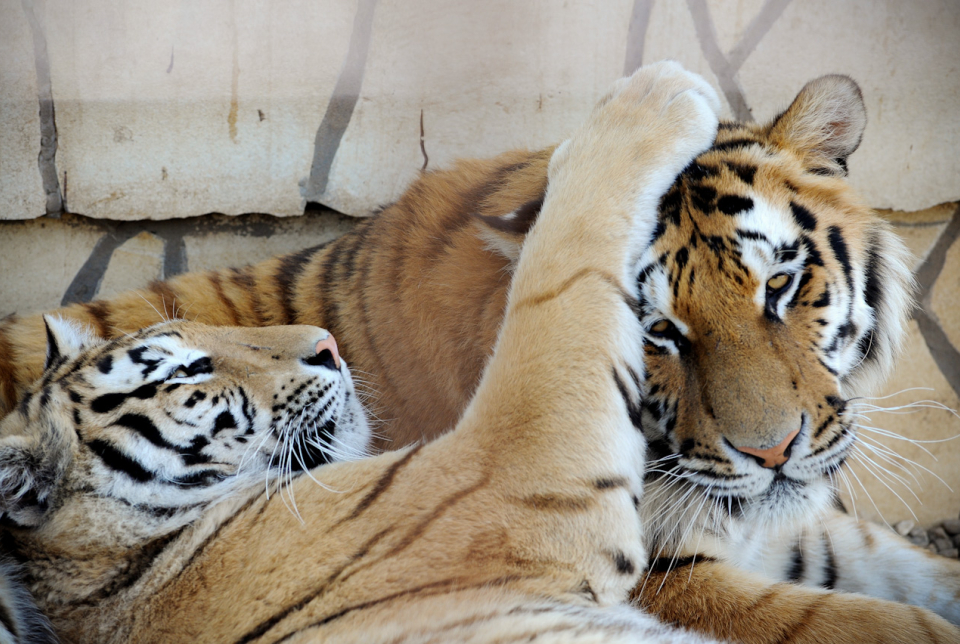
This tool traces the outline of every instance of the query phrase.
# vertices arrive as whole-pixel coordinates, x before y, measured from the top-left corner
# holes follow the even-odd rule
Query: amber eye
[[[173,373],[172,372],[168,378],[186,378],[190,376],[190,374],[187,368],[183,366],[179,366]]]
[[[663,319],[664,320],[660,320],[650,327],[650,332],[654,334],[663,334],[667,332],[670,327],[671,323],[667,320]]]
[[[770,278],[766,284],[768,291],[775,292],[782,290],[791,282],[791,276],[785,273],[780,273]]]

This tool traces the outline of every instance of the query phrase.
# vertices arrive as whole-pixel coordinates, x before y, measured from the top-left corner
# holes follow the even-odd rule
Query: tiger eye
[[[656,323],[650,328],[651,332],[656,333],[662,333],[666,332],[669,327],[669,321],[665,320],[661,320]]]
[[[780,290],[788,284],[790,278],[787,274],[783,273],[774,276],[767,281],[767,288],[773,291]]]

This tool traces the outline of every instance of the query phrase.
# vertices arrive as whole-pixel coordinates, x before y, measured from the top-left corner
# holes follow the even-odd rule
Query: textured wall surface
[[[433,168],[462,156],[484,156],[515,147],[536,147],[560,141],[583,118],[609,82],[643,62],[674,57],[721,87],[728,115],[769,120],[808,80],[823,73],[849,73],[863,86],[870,119],[863,150],[851,164],[851,178],[875,207],[913,210],[960,199],[960,119],[956,118],[960,83],[960,4],[954,0],[561,0],[436,2],[429,0],[206,0],[199,2],[96,0],[0,0],[0,141],[4,145],[0,219],[25,219],[62,209],[95,218],[132,219],[254,212],[300,215],[309,200],[358,216],[394,199],[427,160]]]

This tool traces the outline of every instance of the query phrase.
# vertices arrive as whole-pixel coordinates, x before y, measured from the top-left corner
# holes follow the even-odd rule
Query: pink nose
[[[745,447],[737,447],[738,451],[757,457],[763,461],[762,466],[766,468],[773,468],[786,462],[790,458],[785,452],[799,432],[799,428],[790,433],[779,445],[766,449],[761,449]]]
[[[339,369],[340,367],[340,357],[338,351],[336,342],[331,333],[325,339],[318,342],[315,348],[315,352],[318,356],[324,351],[329,351],[332,355],[335,366]]]

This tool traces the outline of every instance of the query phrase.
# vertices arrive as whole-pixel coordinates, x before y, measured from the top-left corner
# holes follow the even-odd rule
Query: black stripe
[[[791,200],[790,206],[793,217],[799,226],[806,231],[811,231],[816,230],[817,220],[813,213],[804,207],[792,201]]]
[[[717,196],[717,192],[713,187],[705,185],[692,185],[689,189],[692,205],[705,214],[709,215],[713,210],[715,201]]]
[[[131,429],[146,439],[155,446],[167,449],[176,452],[180,448],[164,439],[156,425],[146,416],[141,414],[136,414],[128,413],[121,416],[114,424]]]
[[[836,584],[837,576],[838,571],[832,545],[825,535],[821,535],[823,545],[825,554],[824,575],[824,579],[820,586],[829,589],[834,589]]]
[[[651,561],[648,570],[655,573],[666,573],[692,565],[697,562],[702,563],[712,562],[716,561],[714,558],[696,554],[691,556],[683,557],[675,559],[670,557],[660,557]]]
[[[616,551],[611,556],[618,573],[622,574],[631,575],[635,572],[635,567],[632,561],[621,551]]]
[[[722,151],[754,145],[759,145],[759,142],[752,139],[741,138],[735,139],[716,144],[710,148],[710,151]]]
[[[754,206],[753,200],[749,198],[736,195],[725,195],[717,201],[717,209],[721,212],[727,215],[732,216],[751,210]]]
[[[483,215],[480,214],[476,215],[482,222],[493,229],[508,233],[522,235],[526,234],[534,224],[542,208],[543,202],[543,196],[541,198],[527,202],[521,206],[514,212],[514,216],[508,219],[502,217]]]
[[[801,547],[801,541],[799,540],[794,546],[790,566],[787,572],[787,579],[792,582],[801,582],[803,578],[805,570],[805,564]]]
[[[225,305],[231,321],[231,326],[240,326],[240,316],[237,307],[224,290],[221,275],[217,272],[211,272],[206,275],[213,286],[217,296],[224,305]]]
[[[236,429],[238,426],[235,418],[231,412],[227,410],[225,410],[218,415],[215,421],[211,436],[216,436],[221,431],[225,429]]]
[[[841,265],[842,270],[845,276],[848,287],[852,290],[853,282],[852,269],[847,246],[840,228],[836,226],[830,226],[828,229],[828,240],[832,250],[837,260]]]
[[[728,161],[726,164],[743,182],[749,185],[753,184],[754,179],[757,168],[756,166],[748,164],[733,163]]]
[[[121,405],[128,398],[136,398],[142,400],[151,398],[155,396],[157,392],[157,386],[152,383],[140,387],[132,392],[128,393],[113,393],[101,395],[92,401],[91,408],[94,412],[103,414],[112,411]]]
[[[126,474],[135,480],[141,482],[148,482],[154,479],[154,475],[145,469],[136,461],[132,459],[117,449],[109,443],[100,439],[95,439],[87,444],[90,449],[111,469]]]
[[[338,525],[348,520],[352,520],[358,517],[384,492],[389,488],[396,474],[411,461],[423,446],[423,442],[411,448],[408,453],[395,463],[391,465],[387,471],[383,474],[374,487],[360,502],[350,515],[338,523]]]
[[[110,306],[104,301],[97,301],[89,303],[84,303],[82,306],[90,317],[94,319],[97,335],[102,338],[109,338],[112,325],[110,317]]]
[[[279,265],[274,277],[280,291],[280,300],[283,310],[285,322],[290,325],[297,320],[293,300],[295,283],[311,259],[325,245],[321,244],[281,257],[279,261]]]

